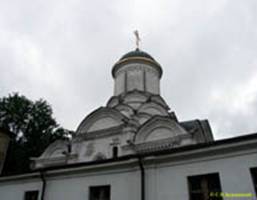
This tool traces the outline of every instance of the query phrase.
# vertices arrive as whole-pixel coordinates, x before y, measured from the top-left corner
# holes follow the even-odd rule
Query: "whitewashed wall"
[[[26,180],[22,179],[24,180],[13,181],[3,182],[0,183],[0,199],[3,200],[24,200],[24,192],[30,190],[38,190],[40,191],[42,183],[40,180],[41,179],[34,179]]]
[[[189,161],[184,161],[180,163],[168,163],[157,165],[149,170],[148,171],[146,176],[147,178],[147,195],[146,199],[151,200],[174,199],[178,199],[185,200],[189,199],[187,176],[206,174],[219,172],[219,174],[222,190],[223,192],[232,193],[251,193],[255,194],[252,180],[250,172],[250,167],[257,167],[257,152],[252,153],[252,154],[219,158],[212,157],[207,160],[202,158]]]
[[[164,156],[158,160],[154,159],[146,162],[151,162],[147,165],[146,176],[146,200],[159,200],[170,199],[185,200],[189,199],[187,178],[188,176],[205,174],[218,172],[220,176],[222,191],[232,193],[251,193],[255,194],[249,168],[253,167],[257,167],[257,147],[248,151],[232,152],[230,153],[226,152],[207,154],[198,158],[194,155],[190,156],[186,155],[177,158]],[[119,169],[118,165],[104,169],[88,169],[85,171],[73,171],[70,169],[58,175],[52,175],[47,178],[46,200],[87,200],[89,195],[89,186],[102,185],[111,185],[111,200],[140,200],[140,172],[136,164],[137,160],[133,159],[126,166],[123,162],[123,167]],[[0,178],[0,200],[23,200],[24,192],[28,190],[41,190],[42,184],[41,179],[4,181],[4,178]]]
[[[47,192],[45,199],[50,200],[70,200],[74,199],[79,200],[85,200],[89,199],[89,186],[106,185],[111,185],[111,198],[114,200],[140,200],[139,191],[139,187],[140,179],[139,172],[134,172],[112,173],[108,174],[104,173],[97,173],[93,173],[90,175],[86,175],[82,177],[76,177],[58,178],[48,181]]]
[[[132,91],[136,89],[140,91],[145,91],[149,92],[153,94],[160,94],[160,75],[159,71],[150,65],[141,63],[135,63],[137,62],[133,63],[127,64],[123,66],[118,70],[117,71],[115,75],[114,90],[114,95],[119,95],[124,92]]]

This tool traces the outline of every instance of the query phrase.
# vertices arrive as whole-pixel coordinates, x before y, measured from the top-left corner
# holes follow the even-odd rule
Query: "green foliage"
[[[65,134],[65,130],[58,125],[56,121],[53,117],[53,112],[51,107],[45,100],[41,99],[36,101],[32,101],[28,99],[24,96],[15,93],[11,94],[7,97],[0,98],[0,126],[9,130],[13,133],[11,142],[9,148],[5,166],[3,174],[25,173],[29,171],[30,158],[40,156],[47,146],[55,140],[58,139],[63,139]]]

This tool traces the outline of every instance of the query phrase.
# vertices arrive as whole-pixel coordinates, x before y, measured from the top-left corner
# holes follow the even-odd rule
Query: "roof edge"
[[[140,155],[141,159],[142,157],[157,156],[168,155],[190,151],[202,149],[219,146],[227,144],[240,143],[240,142],[249,141],[256,139],[257,141],[257,133],[252,133],[254,134],[249,134],[220,140],[203,143],[184,146],[172,149],[158,151],[139,154],[133,154],[120,157],[103,160],[92,161],[88,162],[77,163],[66,165],[53,166],[44,168],[39,168],[28,173],[18,174],[8,175],[4,175],[0,176],[0,182],[5,181],[4,178],[7,181],[13,178],[18,177],[23,177],[32,176],[37,174],[37,172],[58,170],[82,167],[97,165],[120,162],[129,160],[130,159],[137,159]]]

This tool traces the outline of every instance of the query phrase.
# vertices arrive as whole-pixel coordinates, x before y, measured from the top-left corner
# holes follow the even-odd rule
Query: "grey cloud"
[[[240,1],[222,0],[214,1],[198,0],[193,2],[184,0],[168,1],[159,2],[138,0],[132,1],[119,1],[115,0],[107,1],[36,1],[28,0],[21,3],[15,0],[8,4],[1,1],[0,12],[0,67],[2,72],[0,76],[0,96],[6,95],[13,91],[18,91],[34,99],[42,97],[48,100],[52,104],[57,120],[66,128],[75,129],[80,121],[95,108],[104,105],[113,92],[113,81],[111,75],[112,65],[125,53],[134,48],[133,28],[138,28],[142,36],[142,48],[151,54],[163,66],[164,74],[162,81],[162,94],[181,120],[188,120],[194,118],[209,118],[214,127],[216,137],[227,137],[239,132],[244,133],[251,131],[256,127],[252,119],[257,116],[256,112],[249,114],[245,113],[239,124],[238,120],[240,113],[232,113],[223,106],[215,106],[210,99],[214,91],[228,92],[242,85],[246,85],[249,78],[255,73],[257,42],[257,2],[253,0]],[[226,121],[231,125],[224,125]]]

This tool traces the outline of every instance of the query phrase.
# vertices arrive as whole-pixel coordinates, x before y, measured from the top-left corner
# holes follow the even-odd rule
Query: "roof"
[[[128,63],[135,62],[141,62],[145,63],[145,62],[150,66],[154,67],[159,73],[159,77],[163,76],[162,75],[162,69],[159,63],[149,54],[144,51],[141,50],[137,48],[137,49],[134,50],[127,53],[120,58],[117,63],[114,64],[112,71],[112,76],[115,77],[116,72],[124,65]]]
[[[110,163],[128,160],[134,158],[142,157],[141,158],[152,156],[170,155],[178,153],[194,151],[193,150],[207,149],[213,147],[218,147],[223,145],[236,144],[242,142],[252,141],[257,139],[257,133],[253,133],[255,134],[249,134],[235,137],[231,138],[222,139],[203,143],[188,145],[176,148],[157,151],[137,154],[132,154],[119,157],[102,160],[90,161],[79,163],[68,164],[56,166],[51,166],[34,170],[32,172],[41,171],[56,170],[60,169],[73,168],[84,166],[92,166],[106,163]],[[248,145],[249,147],[250,149],[250,145]]]
[[[199,144],[189,145],[177,148],[167,150],[163,150],[156,152],[150,152],[142,154],[138,154],[128,155],[120,157],[103,160],[101,160],[79,163],[69,164],[57,166],[51,166],[44,168],[39,169],[29,172],[21,174],[4,175],[0,175],[0,182],[5,181],[11,180],[15,180],[17,178],[21,178],[21,179],[35,176],[39,175],[36,173],[55,170],[78,168],[81,167],[94,166],[113,163],[122,162],[127,161],[131,159],[135,159],[147,157],[158,156],[173,155],[178,153],[189,152],[196,150],[201,150],[208,149],[214,147],[220,147],[223,145],[237,144],[243,142],[252,142],[257,139],[257,133],[253,133],[255,134],[250,134],[236,137],[209,142]],[[246,143],[243,144],[248,146],[248,148],[256,147],[256,144],[250,145]]]
[[[128,58],[135,57],[141,57],[151,59],[153,61],[155,61],[153,57],[147,53],[143,51],[141,51],[141,50],[137,48],[136,50],[132,51],[129,52],[122,56],[120,59],[121,60]]]

